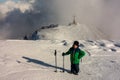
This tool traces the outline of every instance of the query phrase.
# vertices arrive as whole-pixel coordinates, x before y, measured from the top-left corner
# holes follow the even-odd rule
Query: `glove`
[[[62,53],[62,56],[66,55],[64,54],[66,53]]]

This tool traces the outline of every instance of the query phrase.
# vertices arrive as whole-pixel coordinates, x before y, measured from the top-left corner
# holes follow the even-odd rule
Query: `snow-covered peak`
[[[41,29],[38,31],[37,36],[39,36],[39,39],[52,40],[90,40],[103,39],[107,39],[106,35],[99,31],[96,27],[86,26],[87,25],[76,23],[78,24],[71,24],[67,26],[60,25],[56,27],[52,28]]]

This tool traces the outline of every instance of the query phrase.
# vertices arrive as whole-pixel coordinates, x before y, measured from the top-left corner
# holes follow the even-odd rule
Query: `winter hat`
[[[74,41],[73,45],[75,45],[79,46],[79,42],[78,41]]]

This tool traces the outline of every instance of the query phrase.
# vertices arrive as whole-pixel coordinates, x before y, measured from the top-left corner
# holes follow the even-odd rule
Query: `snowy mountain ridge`
[[[33,35],[35,35],[33,36],[38,38],[36,39],[47,40],[94,40],[105,39],[109,39],[107,35],[101,32],[98,28],[84,25],[85,24],[81,24],[77,23],[78,24],[71,24],[67,26],[57,25],[53,25],[53,28],[50,24],[50,26],[48,26],[48,28],[43,27],[40,29],[36,31],[38,32],[31,34]]]

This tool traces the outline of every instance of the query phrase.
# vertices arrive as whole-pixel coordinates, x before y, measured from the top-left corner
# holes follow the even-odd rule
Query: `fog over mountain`
[[[119,3],[120,1],[118,0],[17,0],[19,1],[11,0],[6,0],[5,2],[1,2],[0,5],[0,39],[18,39],[22,37],[27,34],[29,34],[33,32],[37,29],[43,25],[55,24],[66,25],[71,21],[74,15],[76,16],[79,23],[84,24],[88,26],[94,26],[99,28],[105,33],[109,35],[111,39],[120,39],[119,32],[120,18],[120,14],[119,7],[120,9]]]

